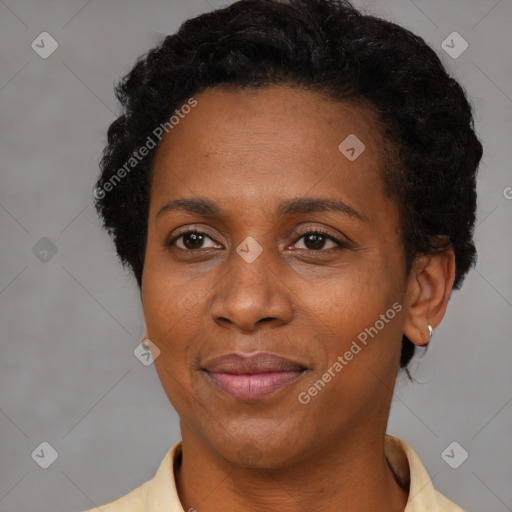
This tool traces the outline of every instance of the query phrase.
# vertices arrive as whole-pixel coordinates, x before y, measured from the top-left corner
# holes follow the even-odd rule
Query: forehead
[[[200,150],[214,152],[221,141],[227,148],[242,141],[252,143],[246,150],[261,142],[269,144],[278,136],[280,140],[286,140],[295,150],[298,143],[304,150],[314,151],[319,142],[333,143],[332,149],[337,150],[343,136],[351,133],[357,135],[371,146],[375,139],[380,139],[377,116],[368,104],[342,102],[333,100],[320,93],[284,85],[276,85],[259,89],[217,88],[204,91],[195,96],[197,105],[186,114],[173,119],[179,123],[172,127],[159,145],[159,153],[165,152],[173,145],[171,139],[184,141],[193,129],[193,137],[203,137]]]
[[[357,203],[359,194],[373,190],[376,195],[383,192],[381,177],[383,147],[376,116],[370,108],[331,100],[318,93],[286,86],[273,86],[262,89],[217,89],[205,91],[195,96],[197,103],[163,138],[158,147],[154,162],[151,208],[156,207],[155,202],[186,196],[207,196],[247,205],[252,202],[271,202],[285,196],[338,195],[352,196]]]

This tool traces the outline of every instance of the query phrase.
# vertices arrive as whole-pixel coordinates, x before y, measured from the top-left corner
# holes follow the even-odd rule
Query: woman
[[[420,38],[393,23],[359,13],[349,2],[337,0],[245,0],[190,20],[139,61],[116,90],[125,111],[110,127],[95,194],[98,211],[115,242],[119,258],[131,268],[139,286],[146,327],[143,343],[151,350],[163,388],[180,417],[182,440],[169,450],[154,477],[124,497],[101,507],[101,511],[161,511],[318,510],[335,512],[352,510],[424,512],[462,510],[435,490],[418,457],[408,444],[385,433],[397,371],[406,371],[416,346],[427,346],[434,330],[443,319],[452,289],[458,289],[474,261],[475,177],[483,149],[474,132],[471,109],[460,85],[450,78],[433,50]]]

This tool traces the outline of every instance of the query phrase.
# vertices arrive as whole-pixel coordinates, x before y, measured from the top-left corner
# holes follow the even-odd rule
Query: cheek
[[[193,401],[191,379],[189,368],[189,349],[191,341],[190,330],[196,316],[197,304],[193,297],[180,295],[175,288],[162,279],[156,279],[150,293],[145,297],[144,312],[151,339],[160,349],[160,354],[154,363],[162,386],[169,400],[177,412],[183,415]]]
[[[160,354],[156,360],[155,365],[165,388],[172,383],[173,379],[178,378],[179,371],[184,365],[179,363],[185,358],[184,344],[179,342],[183,335],[182,330],[195,305],[192,299],[185,294],[182,295],[168,275],[151,265],[147,265],[144,272],[142,287],[142,301],[144,316],[151,341],[159,348]]]
[[[339,332],[352,332],[354,328],[365,324],[375,316],[387,309],[390,300],[395,294],[386,271],[382,269],[377,258],[367,258],[369,262],[348,266],[324,280],[316,286],[314,295],[309,295],[311,307],[324,317],[324,321],[332,325]]]
[[[178,270],[169,268],[164,262],[155,264],[148,258],[143,276],[142,297],[144,315],[151,340],[160,350],[160,355],[154,362],[164,389],[174,406],[178,408],[176,401],[191,400],[191,362],[194,348],[202,344],[201,336],[208,332],[207,317],[207,305],[205,290],[212,288],[205,279],[190,279]]]
[[[401,276],[395,273],[392,262],[377,257],[368,264],[352,267],[341,275],[318,288],[315,298],[310,301],[310,306],[334,335],[327,340],[326,348],[329,355],[329,368],[342,356],[343,376],[353,383],[360,382],[363,374],[378,370],[379,374],[395,365],[401,343],[402,323],[402,295],[400,290]],[[343,379],[339,378],[335,382],[339,382]]]
[[[158,254],[152,243],[147,250],[142,283],[142,302],[144,314],[150,334],[156,338],[161,338],[161,342],[167,342],[174,328],[178,326],[181,322],[197,308],[201,301],[201,294],[194,289],[194,285],[184,278],[179,268],[169,266],[168,259],[165,254]]]

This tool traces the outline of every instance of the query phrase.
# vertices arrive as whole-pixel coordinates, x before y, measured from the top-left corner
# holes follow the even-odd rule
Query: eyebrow
[[[369,222],[368,218],[346,203],[342,200],[326,198],[295,198],[284,201],[277,207],[277,213],[278,217],[283,217],[297,214],[326,212],[331,211],[345,214],[349,216],[365,222]],[[223,217],[222,211],[216,203],[206,198],[186,198],[172,200],[168,202],[160,208],[156,215],[156,219],[166,212],[180,210],[189,213],[207,216],[216,216]]]

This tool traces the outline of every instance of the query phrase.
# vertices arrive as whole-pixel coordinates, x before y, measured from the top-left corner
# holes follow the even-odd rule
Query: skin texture
[[[381,174],[383,145],[372,110],[329,100],[317,93],[279,85],[259,90],[209,90],[197,95],[197,106],[161,141],[155,157],[148,224],[148,235],[141,293],[147,335],[161,352],[155,363],[163,388],[180,417],[184,456],[176,469],[179,496],[185,511],[192,507],[201,512],[253,510],[316,511],[364,510],[401,511],[406,507],[407,491],[399,487],[384,458],[384,437],[399,360],[403,332],[418,346],[428,342],[427,323],[437,327],[444,314],[455,275],[453,251],[418,257],[406,276],[397,205],[385,192]],[[249,354],[264,350],[301,362],[308,368],[296,382],[259,401],[236,400],[211,384],[202,368],[207,359],[231,352]],[[298,394],[307,390],[347,351],[359,334],[378,320],[395,302],[403,307],[308,404],[299,403]],[[276,210],[283,201],[302,197],[342,200],[362,217],[336,211],[300,212],[279,217]],[[159,211],[168,201],[186,198],[208,198],[221,210],[216,215],[175,210]],[[337,147],[351,133],[365,143],[365,151],[354,161],[349,161]],[[256,240],[263,252],[250,264],[235,250],[248,236]],[[194,249],[186,235],[167,245],[179,233],[179,227],[206,234],[202,245]],[[346,245],[341,247],[328,238],[315,243],[307,235],[316,227]]]

